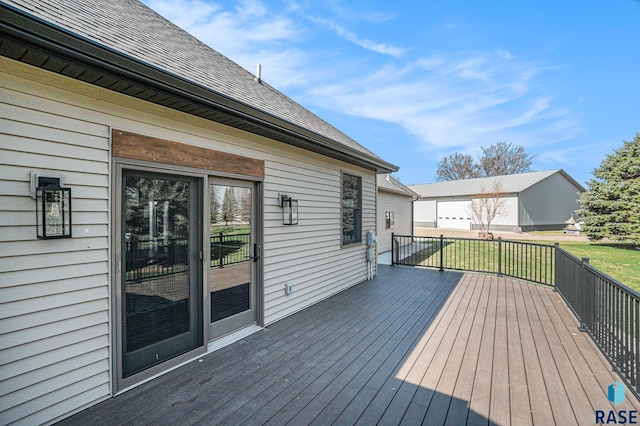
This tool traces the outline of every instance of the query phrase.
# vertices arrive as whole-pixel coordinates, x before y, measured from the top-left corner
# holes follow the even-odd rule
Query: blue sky
[[[262,79],[401,169],[396,175],[406,184],[433,183],[438,160],[457,151],[477,156],[481,147],[503,141],[522,146],[534,157],[533,170],[564,169],[583,185],[605,157],[640,132],[640,2],[635,0],[541,0],[534,2],[453,0],[388,1],[334,0],[323,1],[269,0],[143,0],[148,6],[253,73],[262,64]]]

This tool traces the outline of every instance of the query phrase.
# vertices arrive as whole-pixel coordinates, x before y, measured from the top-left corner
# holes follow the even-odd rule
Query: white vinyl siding
[[[367,279],[366,243],[341,246],[341,172],[362,176],[362,235],[376,227],[376,173],[303,150],[60,76],[0,57],[1,128],[0,153],[0,311],[0,423],[44,423],[64,417],[111,395],[112,363],[110,356],[112,324],[110,270],[113,244],[110,240],[110,173],[109,132],[114,128],[264,160],[265,172],[263,199],[264,324],[269,324]],[[35,202],[29,196],[29,179],[31,170],[51,170],[64,174],[64,185],[72,188],[73,239],[41,241],[36,239]],[[284,227],[278,193],[286,194],[299,201],[299,225]],[[284,295],[284,282],[293,283],[293,293]]]
[[[268,161],[265,180],[264,272],[265,325],[269,324],[365,280],[367,275],[365,246],[364,242],[342,246],[341,189],[341,172],[348,170],[350,174],[362,177],[362,236],[375,227],[375,174],[361,169],[346,169],[346,165],[338,162],[325,162],[324,166],[319,166],[320,156],[315,160],[288,155],[290,161]],[[282,211],[278,203],[278,193],[284,193],[298,200],[299,224],[294,226],[282,225]],[[293,292],[285,296],[284,283],[292,283]]]
[[[378,196],[377,250],[378,254],[386,252],[391,250],[391,234],[394,233],[400,235],[413,235],[412,208],[412,198],[410,197],[380,190]],[[394,212],[395,225],[393,229],[387,229],[385,223],[385,216],[386,212]]]
[[[0,206],[0,334],[0,424],[16,423],[36,424],[63,416],[73,409],[93,403],[110,395],[109,284],[108,214],[109,174],[109,128],[88,118],[85,110],[23,90],[26,86],[12,77],[0,73]],[[36,239],[35,200],[29,197],[30,173],[35,170],[57,172],[64,176],[64,186],[72,188],[73,239],[43,240]]]

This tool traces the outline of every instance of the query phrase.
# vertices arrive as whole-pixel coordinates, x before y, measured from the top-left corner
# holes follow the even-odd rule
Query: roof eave
[[[575,186],[582,192],[586,191],[585,187],[573,178],[563,169],[559,169],[558,171],[569,181]]]
[[[324,136],[180,77],[101,45],[5,4],[0,4],[3,16],[0,28],[2,39],[0,46],[0,55],[121,93],[280,141],[281,142],[381,173],[397,172],[398,167],[375,156],[368,155]],[[73,76],[68,70],[70,65],[75,66]]]
[[[394,189],[381,186],[378,186],[378,190],[382,192],[385,192],[393,194],[400,195],[408,197],[412,197],[412,198],[417,196],[417,194],[415,194],[409,193],[400,189]]]

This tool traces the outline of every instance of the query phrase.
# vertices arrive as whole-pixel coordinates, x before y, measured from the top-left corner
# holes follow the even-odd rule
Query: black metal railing
[[[591,266],[587,258],[580,259],[556,245],[556,287],[579,321],[581,331],[588,333],[612,366],[624,380],[629,388],[638,396],[638,385],[640,381],[640,294]]]
[[[126,282],[137,282],[142,280],[149,279],[185,272],[188,268],[188,239],[184,238],[171,238],[151,240],[141,240],[132,238],[126,241]]]
[[[631,391],[638,397],[640,379],[640,294],[591,266],[587,258],[579,259],[557,245],[552,245],[502,240],[487,240],[456,238],[403,236],[392,234],[392,264],[401,265],[435,267],[442,271],[448,269],[496,274],[552,286],[559,292],[580,323],[580,329],[588,334],[621,377]]]
[[[248,261],[250,254],[250,233],[230,234],[219,233],[210,237],[211,260],[211,267],[222,267],[229,265]]]
[[[126,240],[126,282],[135,282],[182,273],[188,270],[189,242],[187,238],[160,238],[152,241],[135,239]],[[211,258],[210,263],[211,267],[219,267],[248,261],[250,253],[249,247],[250,239],[250,233],[232,234],[225,234],[221,233],[210,237]]]
[[[498,239],[492,240],[438,237],[424,237],[404,236],[392,234],[392,264],[416,266],[436,267],[442,270],[447,269],[489,273],[508,276],[547,285],[554,285],[554,246]]]

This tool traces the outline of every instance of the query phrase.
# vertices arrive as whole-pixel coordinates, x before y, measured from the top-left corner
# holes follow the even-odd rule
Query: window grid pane
[[[342,201],[342,216],[343,238],[343,244],[347,244],[356,243],[361,241],[361,231],[362,227],[361,222],[362,211],[361,207],[362,203],[362,182],[360,177],[347,174],[343,174]]]

